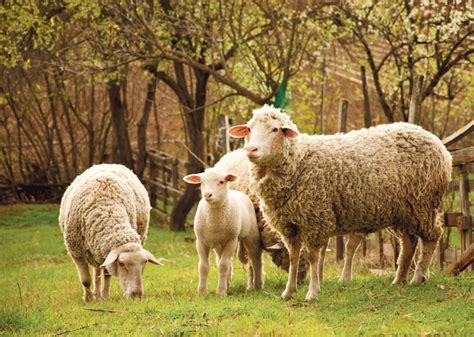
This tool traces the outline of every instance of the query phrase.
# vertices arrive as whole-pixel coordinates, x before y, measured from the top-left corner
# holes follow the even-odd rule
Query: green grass
[[[81,287],[73,264],[67,255],[57,223],[57,205],[17,205],[0,207],[0,335],[52,335],[56,334],[77,335],[215,335],[327,335],[346,336],[382,334],[415,335],[440,333],[453,336],[474,336],[474,273],[467,272],[456,278],[434,273],[427,284],[419,286],[390,286],[391,276],[375,276],[359,263],[355,263],[355,278],[351,283],[341,284],[336,281],[340,266],[335,266],[328,261],[326,269],[326,280],[323,284],[317,305],[303,302],[306,286],[300,287],[295,300],[283,301],[279,296],[285,285],[286,273],[277,270],[265,256],[266,286],[263,292],[245,292],[245,275],[242,266],[236,262],[233,283],[228,297],[220,298],[213,294],[203,297],[196,296],[197,278],[197,258],[193,244],[183,239],[191,233],[175,234],[163,229],[151,228],[146,247],[156,255],[167,259],[165,267],[147,266],[144,277],[146,295],[144,300],[124,300],[121,290],[114,279],[109,302],[83,304]],[[210,278],[210,290],[215,290],[217,277],[214,266]]]

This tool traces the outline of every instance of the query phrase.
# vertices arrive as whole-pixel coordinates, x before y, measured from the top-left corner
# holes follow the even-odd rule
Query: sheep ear
[[[105,260],[101,266],[99,267],[105,267],[114,263],[117,259],[119,255],[119,250],[117,249],[113,249],[107,256]]]
[[[299,134],[299,133],[296,129],[289,127],[282,127],[282,130],[285,136],[290,138],[294,138],[298,136]]]
[[[229,135],[235,138],[242,138],[248,135],[250,130],[249,129],[247,125],[238,125],[230,128],[227,131]]]
[[[225,178],[226,181],[229,182],[233,182],[238,180],[240,178],[236,175],[232,174],[227,174]]]
[[[160,265],[164,265],[159,261],[161,260],[156,259],[153,254],[148,251],[144,249],[145,254],[147,258],[147,261],[153,264]]]
[[[191,184],[200,184],[202,180],[201,179],[201,175],[199,174],[192,174],[184,177],[183,178],[184,181]]]

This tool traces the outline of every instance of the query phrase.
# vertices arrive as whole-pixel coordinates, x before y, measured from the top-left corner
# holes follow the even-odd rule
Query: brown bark
[[[113,80],[109,80],[107,84],[107,89],[112,115],[112,124],[116,142],[117,142],[118,158],[118,162],[126,166],[131,169],[133,169],[133,164],[132,151],[128,133],[124,107],[120,94],[120,84]]]
[[[151,66],[149,70],[153,75],[149,81],[147,85],[147,93],[142,116],[138,124],[137,136],[138,142],[138,153],[136,163],[136,173],[140,179],[142,178],[146,165],[146,150],[147,152],[146,139],[147,141],[146,133],[149,119],[155,98],[157,82],[156,71],[155,66]]]

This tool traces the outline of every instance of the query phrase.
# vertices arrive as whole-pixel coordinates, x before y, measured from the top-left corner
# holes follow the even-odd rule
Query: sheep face
[[[203,198],[207,203],[211,204],[221,204],[227,198],[229,187],[229,182],[237,181],[238,177],[236,175],[224,172],[222,170],[215,168],[210,168],[212,169],[207,169],[204,173],[187,175],[183,178],[187,183],[194,184],[201,184],[201,193]]]
[[[146,250],[138,243],[128,243],[112,250],[108,255],[105,261],[101,266],[106,268],[109,273],[117,277],[125,293],[125,297],[130,298],[136,297],[141,298],[144,294],[142,279],[142,275],[144,270],[145,265],[148,261],[153,264],[162,265],[151,253]]]
[[[229,129],[228,132],[231,136],[239,138],[245,137],[246,144],[244,148],[250,161],[257,163],[266,162],[279,155],[284,151],[288,138],[294,138],[298,136],[298,132],[295,126],[290,120],[289,116],[272,107],[266,105],[262,108],[254,111],[253,118],[247,124],[235,126]]]

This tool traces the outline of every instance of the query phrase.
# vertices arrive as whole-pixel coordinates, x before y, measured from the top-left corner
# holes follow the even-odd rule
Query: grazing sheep
[[[218,256],[218,269],[219,273],[217,294],[226,296],[230,284],[232,269],[231,259],[238,245],[239,251],[239,259],[245,265],[249,260],[247,289],[259,289],[263,288],[263,282],[260,240],[256,217],[252,203],[248,197],[243,193],[229,189],[229,183],[238,179],[236,175],[227,173],[217,168],[211,168],[202,173],[189,175],[183,178],[189,184],[201,184],[202,198],[199,203],[194,220],[194,230],[197,238],[196,246],[199,257],[199,281],[198,292],[202,295],[207,294],[207,279],[209,271],[209,250],[213,248]]]
[[[131,170],[121,165],[111,164],[101,164],[90,168],[77,177],[67,189],[62,198],[59,216],[59,223],[67,250],[77,268],[83,287],[84,294],[83,298],[86,303],[93,299],[108,299],[111,275],[117,276],[125,292],[126,297],[143,297],[142,273],[145,263],[150,262],[157,265],[161,264],[153,255],[142,247],[147,235],[150,206],[147,192],[141,183]],[[89,265],[94,266],[94,292],[90,291],[91,283],[91,277],[89,271]],[[103,266],[104,286],[101,294],[101,279]]]
[[[418,126],[405,123],[397,123],[369,128],[331,136],[310,136],[299,133],[289,116],[270,106],[254,110],[252,119],[245,125],[235,126],[229,129],[230,134],[237,137],[246,137],[246,150],[251,163],[250,185],[258,197],[265,221],[281,233],[290,254],[290,268],[288,282],[282,298],[289,298],[296,292],[296,274],[301,246],[307,247],[312,279],[305,299],[316,300],[320,285],[318,271],[319,251],[330,236],[350,233],[366,234],[389,226],[399,235],[402,247],[394,284],[405,283],[417,242],[417,235],[421,240],[421,254],[411,283],[422,283],[428,276],[428,269],[434,250],[443,230],[437,219],[437,213],[451,176],[451,156],[438,138]]]

